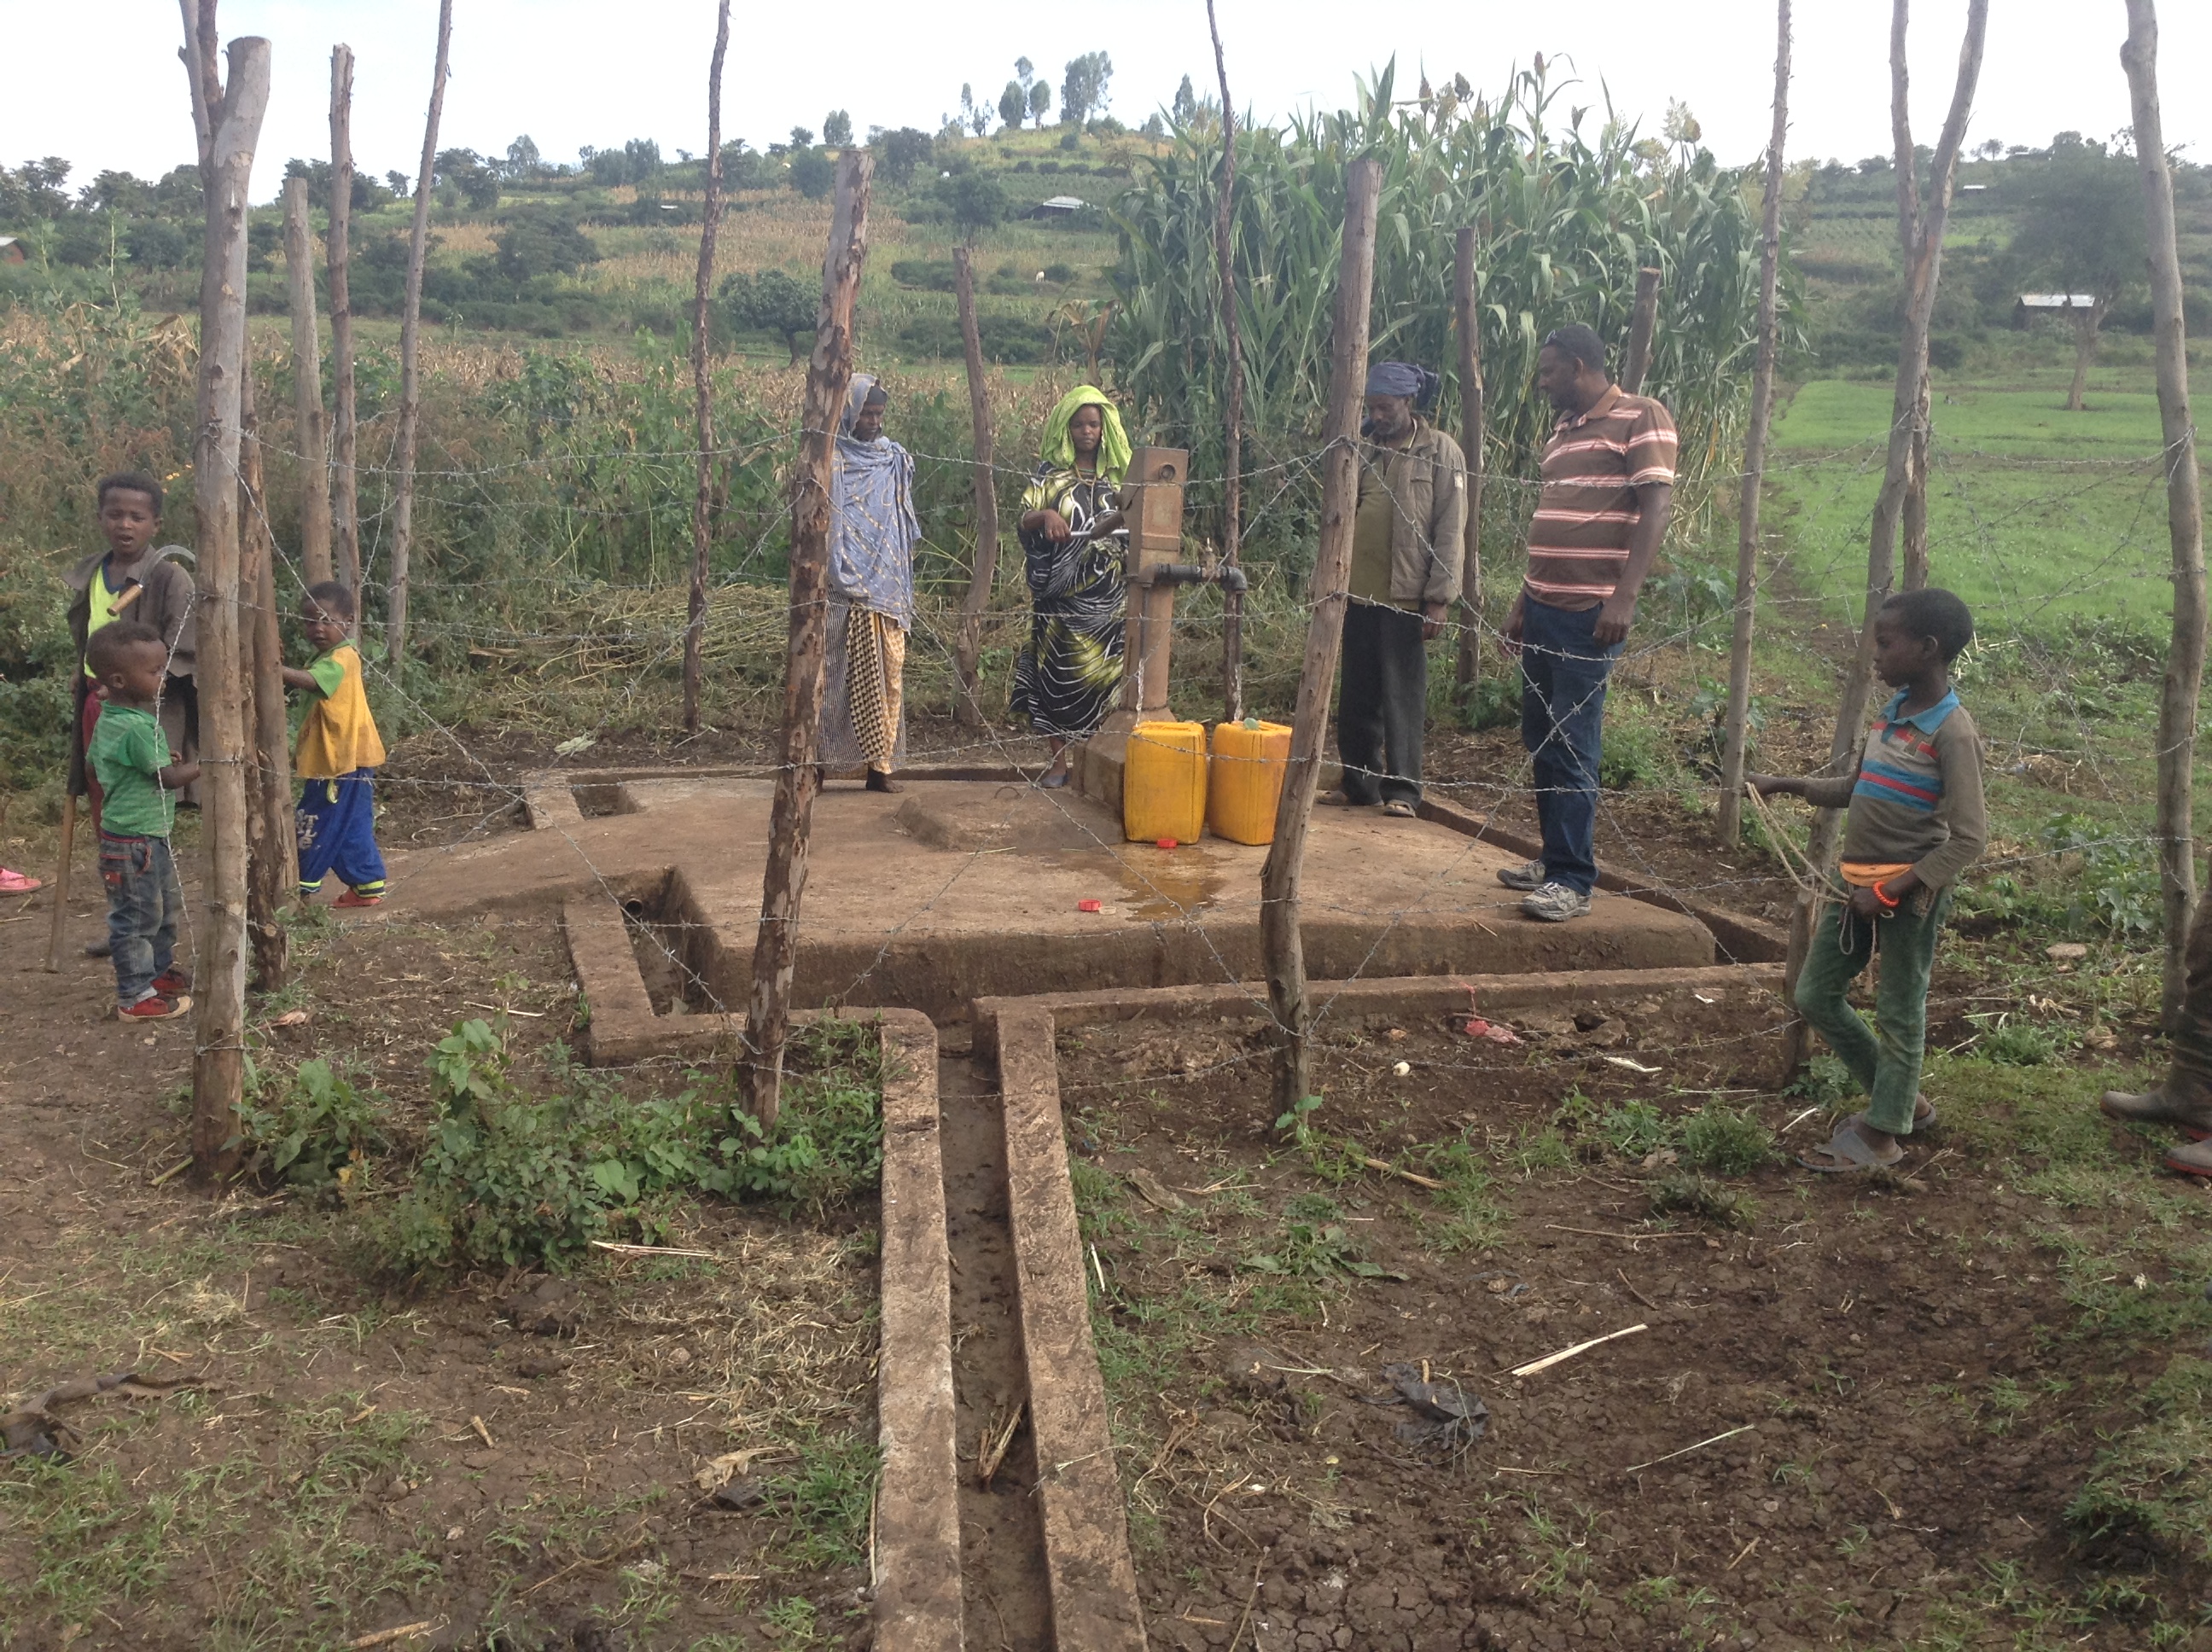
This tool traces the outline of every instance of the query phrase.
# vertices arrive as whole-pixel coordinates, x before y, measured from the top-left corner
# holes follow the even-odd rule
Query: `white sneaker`
[[[1547,869],[1544,862],[1540,858],[1532,859],[1521,865],[1502,869],[1496,873],[1497,880],[1506,888],[1526,892],[1536,890],[1545,884]]]
[[[1562,922],[1589,914],[1591,908],[1590,896],[1557,882],[1546,882],[1523,899],[1521,908],[1525,916],[1542,921]]]

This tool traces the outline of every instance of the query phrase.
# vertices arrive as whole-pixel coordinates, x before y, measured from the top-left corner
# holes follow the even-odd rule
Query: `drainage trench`
[[[1054,1645],[1035,1449],[1026,1411],[988,1488],[979,1479],[980,1456],[1028,1394],[1008,1200],[1004,1133],[993,1064],[946,1051],[939,1062],[939,1090],[950,1256],[954,1384],[957,1409],[964,1645],[971,1652],[1029,1652]]]

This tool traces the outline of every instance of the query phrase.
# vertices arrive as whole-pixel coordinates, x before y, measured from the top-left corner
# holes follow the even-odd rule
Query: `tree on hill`
[[[810,201],[826,197],[835,185],[836,165],[825,149],[810,146],[793,149],[790,155],[788,176],[792,187]]]
[[[966,244],[972,246],[983,232],[1006,220],[1011,214],[1012,202],[998,173],[971,169],[938,180],[936,194]]]
[[[507,148],[501,170],[508,179],[520,179],[531,177],[542,169],[543,159],[538,146],[526,133],[518,137]]]
[[[930,164],[934,155],[934,141],[926,133],[909,126],[887,131],[878,129],[870,133],[870,146],[878,155],[881,173],[890,180],[902,184],[910,180],[917,169]]]
[[[1032,82],[1029,88],[1028,106],[1034,125],[1041,128],[1045,115],[1050,108],[1053,96],[1051,87],[1048,82],[1040,79]]]
[[[1109,100],[1108,88],[1113,70],[1109,55],[1103,50],[1081,54],[1066,64],[1060,94],[1061,118],[1080,126],[1095,115],[1103,114]]]
[[[1170,117],[1177,126],[1186,126],[1194,120],[1199,112],[1200,105],[1189,74],[1184,74],[1170,106]]]
[[[599,253],[592,240],[570,216],[550,211],[529,211],[518,214],[495,234],[495,264],[501,276],[519,286],[541,276],[574,273],[584,264],[599,260]]]
[[[2102,144],[2083,140],[2078,133],[2062,133],[2054,141],[2048,157],[2033,169],[2010,250],[2025,278],[2053,289],[2091,297],[2092,304],[2075,313],[2076,366],[2066,407],[2081,411],[2087,377],[2096,354],[2102,320],[2113,304],[2145,279],[2146,243],[2139,179],[2133,157],[2108,154]]]
[[[736,330],[767,332],[782,337],[789,348],[791,365],[797,366],[805,355],[805,343],[814,336],[818,321],[819,292],[780,268],[750,274],[740,272],[726,276],[718,290],[726,320]]]
[[[1027,112],[1027,94],[1018,82],[1009,80],[1001,94],[997,105],[998,112],[1006,127],[1009,129],[1018,128],[1024,124]]]
[[[850,146],[854,140],[854,129],[849,113],[843,110],[832,110],[824,118],[822,136],[823,146],[842,148]]]

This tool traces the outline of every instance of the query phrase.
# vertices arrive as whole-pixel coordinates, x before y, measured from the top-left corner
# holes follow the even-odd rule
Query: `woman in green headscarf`
[[[1102,390],[1085,384],[1068,392],[1047,420],[1036,477],[1022,498],[1018,528],[1035,611],[1030,641],[1017,658],[1012,705],[1051,745],[1053,763],[1037,784],[1052,788],[1067,784],[1071,742],[1090,737],[1106,719],[1122,678],[1124,641],[1126,534],[1113,491],[1125,474],[1132,449],[1117,411]]]

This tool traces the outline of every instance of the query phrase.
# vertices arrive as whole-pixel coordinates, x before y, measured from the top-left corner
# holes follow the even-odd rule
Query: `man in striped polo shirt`
[[[1560,415],[1540,464],[1541,490],[1529,532],[1527,576],[1505,625],[1504,647],[1522,663],[1523,742],[1531,755],[1543,847],[1542,858],[1497,874],[1507,887],[1527,891],[1521,909],[1532,919],[1558,922],[1588,914],[1595,878],[1594,835],[1604,702],[1609,672],[1635,618],[1638,593],[1656,556],[1668,519],[1677,453],[1676,429],[1667,409],[1656,399],[1624,393],[1607,376],[1602,343],[1593,328],[1576,323],[1550,333],[1540,350],[1537,383]]]

